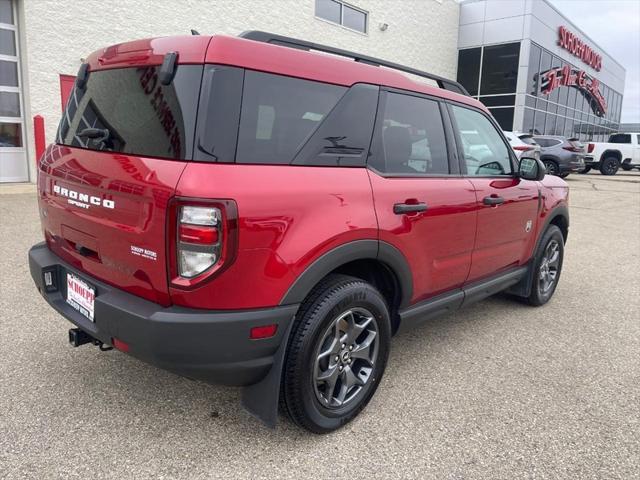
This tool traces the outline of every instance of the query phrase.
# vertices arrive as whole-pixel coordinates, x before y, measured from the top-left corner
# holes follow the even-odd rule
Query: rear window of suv
[[[58,130],[57,143],[65,145],[95,150],[173,159],[191,159],[198,99],[203,66],[184,65],[178,67],[173,81],[168,85],[161,85],[157,75],[159,67],[151,66],[108,70],[91,72],[84,88],[74,87],[67,104]],[[89,129],[99,129],[91,133]]]

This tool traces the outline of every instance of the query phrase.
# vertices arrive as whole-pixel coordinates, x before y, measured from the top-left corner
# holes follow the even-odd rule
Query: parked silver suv
[[[537,144],[541,146],[541,158],[547,169],[548,174],[557,176],[564,178],[574,172],[580,172],[585,168],[584,159],[585,151],[584,146],[575,138],[568,138],[560,136],[534,136],[533,138]]]

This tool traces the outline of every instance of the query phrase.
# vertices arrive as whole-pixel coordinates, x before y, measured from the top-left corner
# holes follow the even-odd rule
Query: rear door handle
[[[503,204],[505,199],[499,196],[490,195],[492,196],[488,196],[484,197],[483,202],[484,205],[489,205],[491,206]]]
[[[402,214],[419,212],[423,212],[427,210],[427,204],[423,202],[415,203],[411,204],[405,203],[400,203],[394,204],[393,210],[395,214]]]

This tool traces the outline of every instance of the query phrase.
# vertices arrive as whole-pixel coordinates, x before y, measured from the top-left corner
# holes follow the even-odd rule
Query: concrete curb
[[[35,194],[37,190],[35,184],[31,183],[14,183],[12,184],[0,184],[0,196],[4,195],[23,194],[28,194],[32,193]]]

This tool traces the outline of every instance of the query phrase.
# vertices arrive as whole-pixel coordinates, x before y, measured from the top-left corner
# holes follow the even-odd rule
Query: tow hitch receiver
[[[101,351],[106,351],[111,350],[114,348],[109,346],[105,346],[102,341],[98,340],[82,330],[78,328],[73,328],[68,331],[69,337],[69,343],[74,347],[78,347],[85,344],[90,343],[94,345],[99,347]]]

